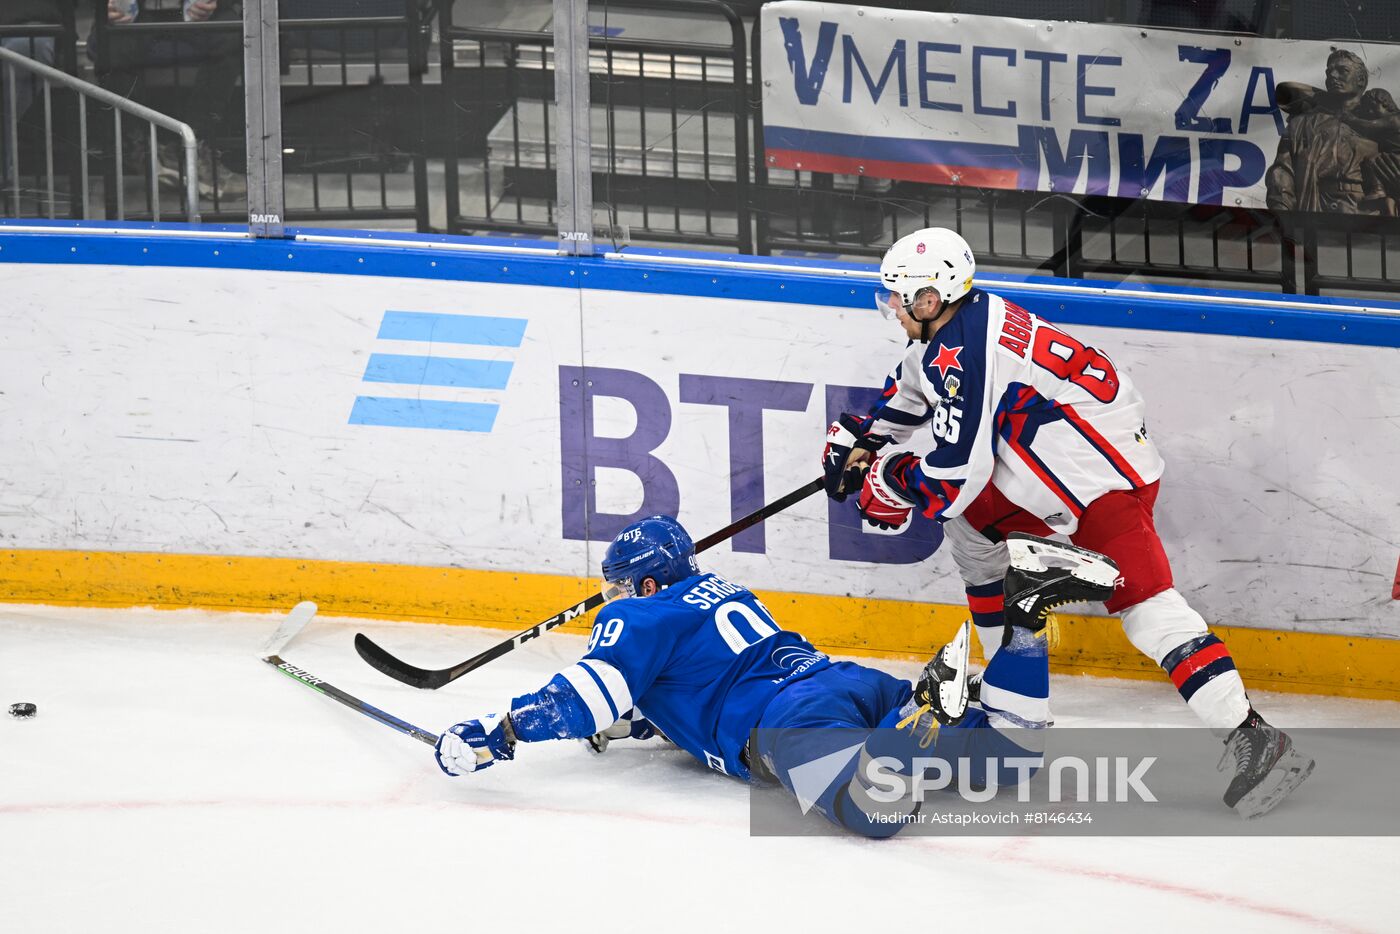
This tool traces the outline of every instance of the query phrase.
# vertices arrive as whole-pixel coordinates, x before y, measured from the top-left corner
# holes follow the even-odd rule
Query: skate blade
[[[1270,812],[1292,793],[1313,771],[1315,761],[1290,748],[1276,763],[1267,776],[1236,803],[1235,810],[1245,819],[1254,819]]]
[[[1013,532],[1007,539],[1011,567],[1030,572],[1042,572],[1052,569],[1066,570],[1075,578],[1095,586],[1113,589],[1120,576],[1116,563],[1105,556],[1074,546]]]

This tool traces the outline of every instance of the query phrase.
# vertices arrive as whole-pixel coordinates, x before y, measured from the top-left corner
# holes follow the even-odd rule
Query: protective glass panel
[[[9,55],[0,65],[0,146],[5,216],[131,220],[244,219],[246,215],[246,170],[242,85],[242,12],[234,0],[12,0],[0,5],[0,45]],[[116,95],[123,103],[115,108],[107,94]]]
[[[675,0],[667,3],[615,1],[590,7],[595,238],[601,247],[619,248],[631,243],[664,242],[750,253],[754,247],[750,215],[747,56],[747,29],[737,12],[743,5],[725,5],[704,0]]]
[[[429,97],[431,38],[434,5],[420,0],[281,0],[279,5],[285,214],[288,222],[304,226],[346,226],[385,229],[429,229],[429,149],[442,147],[442,134],[429,131],[441,122],[431,113]],[[437,191],[441,192],[440,156],[434,163]]]
[[[938,0],[891,9],[839,4],[823,13],[794,0],[766,5],[742,0],[611,0],[590,6],[590,111],[595,237],[608,248],[644,243],[817,258],[877,258],[898,236],[924,226],[953,226],[972,244],[982,270],[1132,282],[1160,282],[1308,294],[1399,294],[1400,110],[1385,77],[1400,68],[1400,22],[1387,5],[1357,0],[1166,2],[1159,0]],[[283,0],[280,6],[287,218],[295,223],[554,237],[557,206],[552,4],[548,0]],[[240,4],[237,0],[15,0],[0,6],[0,204],[6,216],[239,221],[247,214]],[[108,90],[133,105],[121,112],[79,88]]]
[[[557,124],[554,102],[554,48],[552,4],[547,0],[442,3],[438,26],[439,60],[441,69],[440,99],[432,105],[429,122],[437,126],[443,162],[442,184],[432,187],[434,228],[440,216],[447,232],[464,234],[555,237],[557,230],[555,207]]]

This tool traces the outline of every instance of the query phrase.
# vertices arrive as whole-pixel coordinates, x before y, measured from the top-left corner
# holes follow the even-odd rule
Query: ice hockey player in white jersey
[[[784,631],[751,591],[698,568],[690,536],[670,517],[649,517],[622,530],[602,560],[605,579],[622,595],[599,612],[584,658],[555,675],[542,689],[513,699],[504,711],[456,724],[442,734],[435,751],[439,766],[450,776],[463,775],[514,757],[517,743],[584,738],[596,752],[622,737],[645,739],[659,732],[713,770],[743,779],[773,778],[837,825],[868,837],[892,837],[921,803],[916,793],[894,802],[872,796],[871,762],[895,760],[911,775],[916,759],[938,754],[955,763],[970,762],[968,780],[980,786],[991,779],[1004,786],[1026,777],[995,765],[1036,752],[1025,738],[1047,725],[1049,680],[1043,606],[1103,599],[1111,593],[1119,571],[1102,556],[1027,536],[1012,538],[1012,571],[1007,580],[1014,594],[1037,593],[1044,604],[1027,613],[1011,608],[1008,641],[984,671],[977,698],[968,696],[969,623],[927,665],[917,685],[852,662],[833,662],[794,632]],[[841,750],[850,753],[843,768],[819,788],[795,786],[794,770]],[[852,752],[852,731],[859,731],[860,753]]]
[[[903,327],[909,344],[866,416],[843,415],[830,426],[822,457],[827,493],[837,500],[858,492],[858,508],[867,522],[884,529],[902,529],[914,510],[942,522],[985,653],[992,660],[1001,648],[1006,610],[1002,589],[1008,561],[1005,540],[1011,532],[1067,536],[1071,542],[1115,560],[1125,581],[1106,603],[1107,611],[1120,615],[1129,641],[1163,668],[1193,712],[1226,740],[1222,768],[1234,771],[1223,800],[1246,817],[1266,813],[1308,775],[1314,763],[1293,749],[1289,735],[1266,723],[1252,707],[1228,649],[1173,586],[1172,572],[1152,519],[1164,463],[1146,427],[1145,404],[1128,375],[1097,349],[1087,346],[1059,327],[997,295],[973,287],[975,262],[968,244],[953,230],[929,227],[899,239],[883,257],[876,307]],[[924,423],[930,423],[936,446],[922,455],[905,451],[879,452],[890,443],[904,444]]]

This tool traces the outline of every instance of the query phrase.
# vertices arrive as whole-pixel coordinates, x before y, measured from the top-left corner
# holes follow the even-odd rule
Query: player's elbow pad
[[[593,715],[575,688],[561,675],[557,675],[540,691],[515,698],[512,702],[510,714],[516,737],[521,741],[532,742],[554,739],[575,739],[587,737],[608,725],[597,726]]]

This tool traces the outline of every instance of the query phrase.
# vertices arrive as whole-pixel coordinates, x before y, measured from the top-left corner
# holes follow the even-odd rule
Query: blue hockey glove
[[[858,502],[859,512],[871,526],[884,530],[900,531],[909,523],[913,509],[918,503],[918,495],[913,491],[910,473],[921,461],[917,455],[906,452],[877,456],[866,473]]]
[[[825,490],[831,499],[840,502],[860,487],[870,454],[877,451],[891,440],[888,436],[867,434],[861,419],[849,414],[842,414],[828,429],[827,440],[822,457]]]
[[[622,739],[644,740],[657,736],[658,732],[650,721],[640,715],[633,707],[611,726],[582,740],[589,750],[597,755],[603,753],[611,741]]]
[[[439,767],[449,776],[458,776],[489,767],[497,760],[511,760],[514,756],[515,741],[507,715],[492,714],[477,720],[471,720],[456,724],[442,734],[436,746],[435,755]]]

